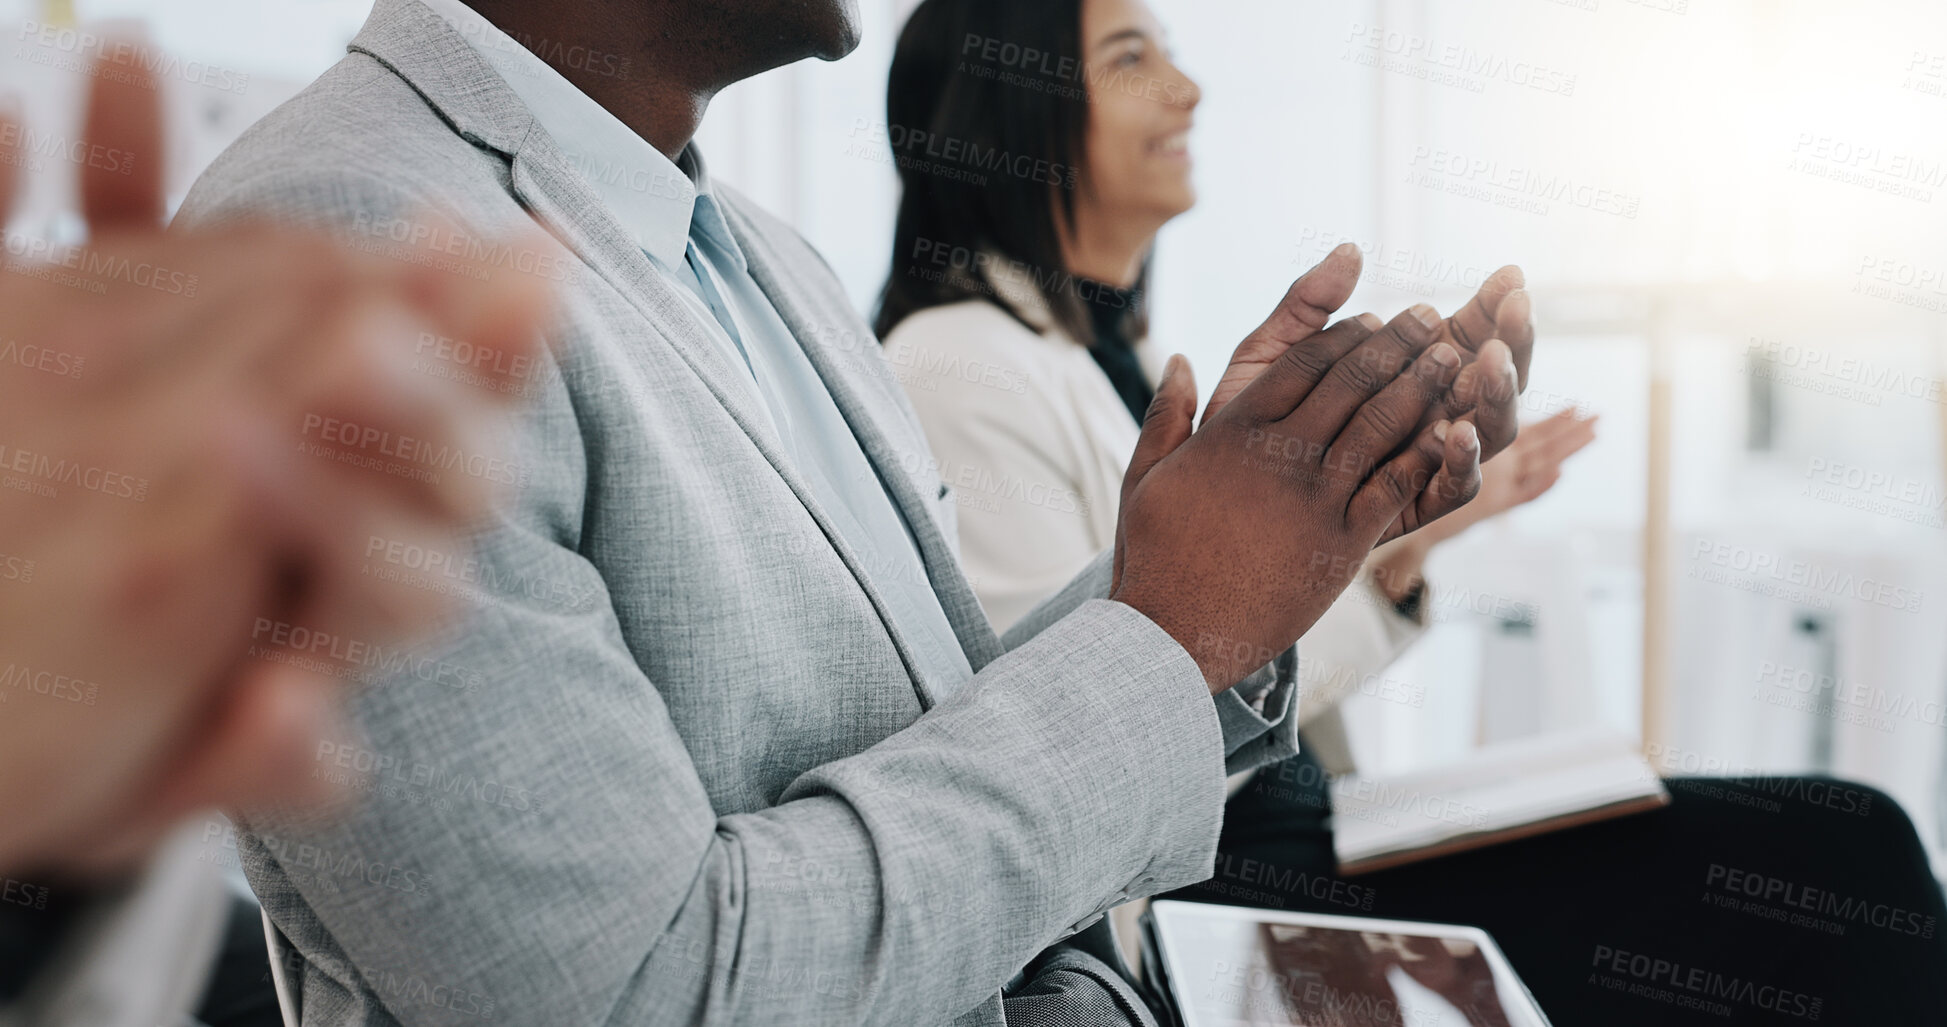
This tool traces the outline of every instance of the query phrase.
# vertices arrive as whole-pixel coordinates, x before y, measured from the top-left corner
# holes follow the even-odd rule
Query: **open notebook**
[[[1671,798],[1634,741],[1621,735],[1600,733],[1547,736],[1494,746],[1453,764],[1384,779],[1347,775],[1333,784],[1335,846],[1341,875],[1363,873],[1665,806]]]

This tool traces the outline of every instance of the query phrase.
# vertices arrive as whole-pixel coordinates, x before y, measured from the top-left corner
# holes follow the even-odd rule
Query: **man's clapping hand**
[[[1516,434],[1516,403],[1534,338],[1518,271],[1504,268],[1461,312],[1446,320],[1422,304],[1385,323],[1368,314],[1326,327],[1330,315],[1350,295],[1358,273],[1357,251],[1342,248],[1294,284],[1272,316],[1238,348],[1200,427],[1194,427],[1196,390],[1186,362],[1175,357],[1158,390],[1124,483],[1112,597],[1149,616],[1191,653],[1214,693],[1229,687],[1300,637],[1350,582],[1374,545],[1412,531],[1464,505],[1480,487],[1480,461],[1508,445]]]
[[[372,536],[449,545],[491,498],[487,483],[460,473],[389,475],[382,460],[337,461],[308,451],[309,430],[329,418],[431,445],[477,451],[514,389],[468,386],[407,370],[421,332],[458,339],[514,357],[532,357],[548,297],[526,276],[495,275],[491,280],[350,256],[329,242],[254,225],[212,234],[167,235],[161,230],[160,134],[155,85],[133,64],[95,76],[87,139],[135,155],[132,174],[83,171],[87,282],[11,261],[0,277],[0,341],[18,356],[0,369],[0,621],[0,869],[57,863],[68,870],[123,866],[185,814],[207,806],[244,806],[321,797],[309,763],[316,739],[334,728],[345,679],[253,648],[253,635],[267,621],[378,646],[404,640],[438,613],[423,594],[359,574],[363,547]],[[0,211],[8,207],[15,183],[0,177]],[[0,174],[22,165],[17,154],[0,154]]]
[[[1331,315],[1349,298],[1360,276],[1363,257],[1357,247],[1349,243],[1340,246],[1295,282],[1270,317],[1238,344],[1203,413],[1206,421],[1288,349],[1324,329]],[[1534,340],[1532,309],[1521,270],[1510,264],[1487,277],[1473,298],[1441,323],[1438,339],[1456,347],[1471,368],[1490,340],[1499,340],[1506,346],[1515,371],[1514,392],[1525,391]],[[1491,378],[1502,369],[1490,365],[1462,374],[1440,414],[1447,417],[1476,420],[1489,458],[1510,444],[1518,431],[1512,397]],[[1480,389],[1487,389],[1494,394],[1484,398]]]

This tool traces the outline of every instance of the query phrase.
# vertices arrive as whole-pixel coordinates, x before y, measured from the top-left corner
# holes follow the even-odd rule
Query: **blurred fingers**
[[[1525,289],[1515,289],[1500,302],[1495,319],[1495,336],[1508,346],[1517,377],[1517,391],[1525,391],[1535,338],[1535,332],[1532,317],[1532,302]]]
[[[480,515],[499,487],[523,485],[530,471],[514,462],[491,428],[499,421],[491,412],[494,391],[442,379],[416,364],[413,348],[425,328],[418,314],[390,297],[367,296],[328,314],[318,328],[321,344],[314,346],[300,390],[282,397],[281,418],[302,456],[370,490],[390,495],[408,511],[464,523]]]
[[[102,54],[95,59],[82,138],[92,154],[80,172],[82,209],[93,233],[125,229],[160,229],[163,216],[162,174],[164,156],[160,91],[154,76],[140,55],[149,47],[146,36],[138,26],[127,26],[103,43]]]
[[[345,682],[281,664],[250,660],[205,712],[174,754],[158,767],[153,781],[89,852],[83,872],[102,873],[133,865],[181,821],[198,811],[215,808],[248,810],[320,807],[340,797],[340,790],[326,775],[314,774],[314,757],[319,740],[340,735]]]
[[[1552,466],[1542,470],[1528,478],[1524,483],[1524,495],[1523,502],[1531,501],[1547,493],[1559,482],[1562,472],[1558,466]]]
[[[23,145],[24,113],[18,97],[9,96],[0,100],[0,227],[7,223],[13,209],[19,182],[19,171],[26,158]]]
[[[1525,284],[1525,278],[1519,266],[1508,265],[1499,269],[1485,279],[1476,294],[1445,322],[1446,338],[1469,354],[1477,353],[1489,339],[1496,337],[1499,312],[1506,298]]]
[[[540,340],[553,300],[551,283],[541,276],[478,264],[470,274],[435,267],[411,267],[398,277],[397,285],[406,301],[427,320],[427,335],[415,341],[415,350],[425,359],[445,361],[486,380],[489,395],[511,398],[519,396],[532,376],[534,365],[543,358]],[[529,227],[493,245],[523,254],[551,253],[560,247],[538,227]],[[459,233],[435,213],[426,213],[420,219]]]
[[[1583,420],[1575,407],[1566,407],[1543,418],[1524,425],[1521,432],[1520,448],[1535,448],[1544,440],[1555,438],[1571,430]]]
[[[248,810],[274,806],[308,806],[328,801],[337,791],[324,776],[312,774],[318,741],[342,735],[343,704],[349,692],[345,680],[284,664],[250,660],[224,696],[225,702],[213,713],[206,735],[191,747],[172,778],[166,778],[155,799],[156,814],[172,822],[207,805]]]
[[[373,504],[368,493],[349,487],[330,463],[289,459],[278,441],[260,440],[251,457],[250,477],[255,508],[265,524],[274,526],[278,557],[302,586],[276,606],[282,621],[253,629],[253,641],[262,647],[278,647],[291,637],[344,643],[335,650],[375,651],[436,623],[449,604],[440,593],[386,580],[369,566],[375,552],[413,546],[416,553],[457,553],[459,550],[453,523],[441,518]]]
[[[1569,457],[1585,448],[1595,440],[1597,417],[1581,417],[1578,411],[1570,409],[1541,423],[1553,428],[1538,440],[1533,452],[1537,460],[1546,467],[1559,467]],[[1522,433],[1524,438],[1533,428],[1523,428]]]

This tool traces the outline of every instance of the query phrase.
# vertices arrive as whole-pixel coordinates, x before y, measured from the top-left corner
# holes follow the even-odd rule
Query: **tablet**
[[[1151,904],[1149,930],[1163,982],[1187,1027],[1477,1027],[1548,1027],[1549,1022],[1488,934],[1474,927],[1265,910],[1165,900]]]

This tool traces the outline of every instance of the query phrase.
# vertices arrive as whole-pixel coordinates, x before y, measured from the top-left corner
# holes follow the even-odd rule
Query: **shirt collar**
[[[698,214],[699,197],[705,198],[703,228],[714,236],[724,218],[712,198],[704,164],[693,143],[683,154],[681,168],[534,54],[460,0],[422,0],[467,40],[506,82],[555,141],[562,152],[642,249],[667,268],[683,264],[693,217]]]

